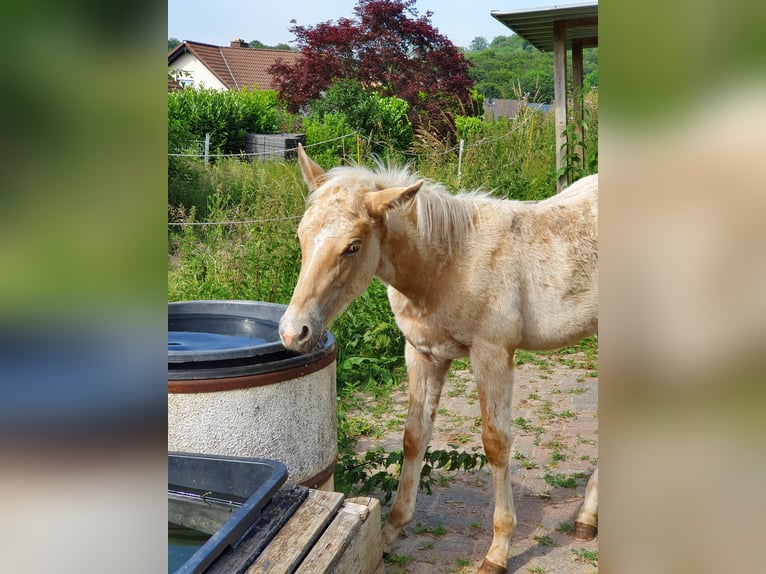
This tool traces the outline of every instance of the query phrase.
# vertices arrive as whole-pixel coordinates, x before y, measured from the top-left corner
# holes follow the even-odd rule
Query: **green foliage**
[[[521,88],[521,94],[528,94],[530,101],[549,103],[553,101],[553,68],[552,53],[540,52],[519,35],[497,36],[487,45],[483,38],[476,38],[464,56],[473,64],[469,74],[475,83],[475,88],[486,97],[513,99],[517,97],[517,87]],[[598,84],[598,48],[588,48],[583,51],[583,71],[585,78],[584,82],[587,89],[597,88]]]
[[[577,96],[583,109],[583,120],[575,120],[570,117],[565,130],[566,142],[563,146],[562,167],[556,174],[560,175],[566,173],[568,182],[571,183],[585,176],[598,171],[598,153],[597,140],[598,118],[597,112],[598,100],[598,92],[590,92],[584,96]],[[579,125],[580,131],[576,130]]]
[[[548,535],[536,535],[532,537],[540,546],[551,547],[555,546],[553,539]]]
[[[403,451],[399,450],[386,453],[381,447],[359,456],[349,449],[340,452],[335,474],[335,488],[346,494],[379,491],[383,492],[383,504],[389,503],[398,486],[398,479],[388,468],[396,465],[400,467],[404,458]],[[431,495],[433,486],[439,481],[432,473],[435,468],[447,471],[469,470],[482,467],[487,463],[486,455],[479,453],[469,453],[455,449],[431,451],[429,446],[426,451],[419,481],[419,489]]]
[[[169,135],[177,138],[180,130],[193,134],[198,139],[203,139],[206,133],[210,134],[210,153],[236,154],[245,151],[245,135],[250,132],[255,133],[278,133],[281,123],[281,113],[275,92],[271,90],[252,90],[244,88],[238,90],[188,89],[168,92],[168,113]],[[175,152],[178,148],[178,141],[170,140],[170,151]]]
[[[353,129],[349,124],[345,114],[338,112],[329,112],[322,117],[312,116],[304,118],[302,125],[306,138],[307,147],[312,159],[326,170],[339,164],[339,159],[353,157],[356,150],[356,137]]]
[[[461,177],[457,179],[456,166],[451,154],[442,156],[443,166],[434,161],[428,162],[428,168],[435,171],[428,172],[421,168],[421,172],[452,187],[465,189],[480,188],[490,191],[498,197],[522,200],[540,200],[556,193],[554,124],[552,114],[547,114],[524,106],[514,120],[502,118],[495,121],[483,121],[478,118],[458,116],[455,121],[459,137],[464,140],[464,148]]]
[[[245,299],[286,303],[290,297],[300,267],[300,251],[295,238],[298,219],[304,208],[301,177],[286,164],[269,162],[251,164],[237,160],[224,160],[206,168],[200,174],[201,185],[209,186],[206,196],[206,221],[257,220],[251,224],[231,226],[225,224],[172,228],[169,240],[171,255],[168,272],[168,299],[172,301],[195,299]],[[174,208],[175,219],[190,223],[198,220],[196,208]]]
[[[570,475],[566,475],[559,473],[546,473],[543,477],[546,483],[553,487],[562,488],[571,488],[573,489],[578,487],[578,479],[582,479],[586,476],[581,473],[575,473]]]
[[[478,117],[468,116],[457,116],[455,119],[457,133],[459,138],[463,139],[474,138],[482,133],[482,119]]]
[[[594,567],[597,566],[598,560],[598,550],[589,550],[585,548],[572,548],[571,550],[575,556],[577,560],[582,562],[587,563]]]
[[[393,385],[396,381],[393,374],[404,365],[404,339],[394,320],[388,301],[385,286],[375,279],[368,289],[341,315],[335,319],[329,328],[338,339],[345,342],[340,349],[337,362],[338,378],[346,388],[363,388],[372,385]]]
[[[339,117],[343,117],[347,126],[353,131],[360,133],[372,142],[371,151],[378,153],[393,148],[400,151],[409,148],[413,138],[412,126],[408,117],[409,103],[395,96],[382,97],[377,92],[366,89],[358,80],[350,79],[337,80],[330,85],[322,97],[311,101],[310,106],[309,123],[322,125],[328,119],[331,126],[339,122]]]
[[[252,48],[263,49],[286,50],[290,50],[292,49],[288,44],[284,43],[279,43],[273,46],[269,46],[260,41],[256,39],[248,42],[248,47]]]

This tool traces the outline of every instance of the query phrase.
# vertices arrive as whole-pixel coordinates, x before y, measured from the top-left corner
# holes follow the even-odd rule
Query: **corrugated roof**
[[[593,47],[598,45],[598,2],[546,7],[529,10],[491,10],[490,15],[541,51],[553,51],[553,21],[567,21],[567,48],[571,48],[571,42],[573,38],[583,39],[583,47]]]
[[[272,76],[268,73],[268,69],[279,60],[292,64],[298,60],[301,56],[300,52],[283,50],[276,50],[239,47],[221,47],[203,43],[190,41],[184,41],[171,51],[168,55],[168,64],[170,64],[187,51],[199,59],[228,89],[243,87],[263,89],[276,89]]]

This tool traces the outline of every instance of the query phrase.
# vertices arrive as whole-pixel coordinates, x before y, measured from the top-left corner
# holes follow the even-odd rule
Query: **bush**
[[[344,124],[347,128],[360,134],[369,142],[369,151],[376,153],[384,153],[391,149],[402,151],[408,149],[413,139],[412,127],[408,117],[409,103],[397,97],[383,97],[374,91],[367,89],[357,80],[345,79],[334,82],[321,97],[311,102],[309,116],[304,125],[321,125],[327,122],[331,125],[338,123],[341,115],[344,119]]]
[[[339,165],[342,160],[355,155],[356,149],[356,140],[354,130],[349,124],[345,114],[337,112],[329,112],[320,117],[314,115],[304,118],[302,125],[306,138],[307,152],[319,165],[326,169]]]
[[[168,115],[170,152],[176,152],[185,147],[179,144],[179,137],[184,133],[193,134],[196,139],[203,139],[206,133],[210,133],[210,153],[236,154],[245,150],[245,133],[278,133],[282,119],[282,113],[277,102],[276,92],[269,90],[252,90],[244,88],[237,90],[220,91],[212,89],[186,89],[168,93]]]

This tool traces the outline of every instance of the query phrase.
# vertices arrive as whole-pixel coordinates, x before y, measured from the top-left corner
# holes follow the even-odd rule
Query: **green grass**
[[[406,572],[406,568],[407,564],[415,560],[415,557],[407,555],[388,554],[384,559],[386,563],[400,567],[402,572]]]
[[[573,548],[572,551],[578,561],[584,562],[589,564],[592,566],[597,566],[598,560],[598,550],[588,550],[584,548]]]
[[[543,477],[546,483],[553,487],[562,488],[569,488],[573,489],[578,487],[578,479],[584,478],[583,473],[576,473],[568,475],[557,473],[546,473]]]
[[[418,522],[413,529],[413,533],[418,534],[427,533],[432,535],[437,538],[439,538],[444,535],[447,531],[445,527],[441,524],[429,528],[425,526]]]
[[[548,535],[536,535],[532,537],[540,546],[551,547],[555,546],[553,539]]]

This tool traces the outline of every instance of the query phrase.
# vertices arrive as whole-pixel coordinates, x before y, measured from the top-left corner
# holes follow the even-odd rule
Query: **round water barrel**
[[[288,483],[333,491],[333,474],[337,456],[336,380],[336,347],[334,338],[328,330],[319,344],[312,352],[301,355],[285,349],[278,338],[278,323],[287,306],[264,302],[215,300],[168,303],[168,451],[265,458],[282,462],[288,469]]]

